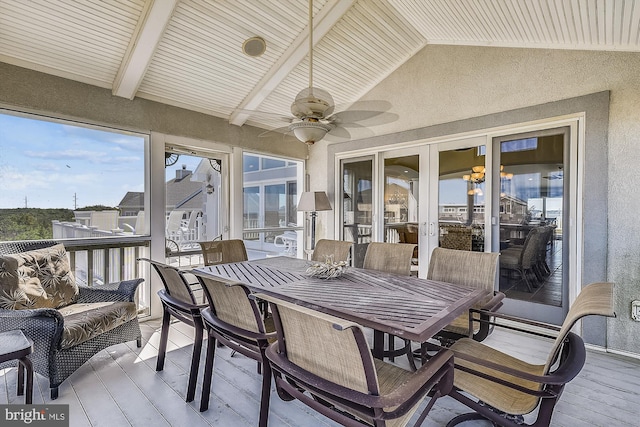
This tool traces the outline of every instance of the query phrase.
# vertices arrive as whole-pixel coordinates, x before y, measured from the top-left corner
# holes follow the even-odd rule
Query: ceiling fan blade
[[[350,103],[343,103],[336,105],[334,111],[361,110],[376,111],[380,111],[384,112],[389,110],[392,108],[392,104],[390,102],[382,100],[370,100],[368,101],[364,100],[362,101],[357,101]]]
[[[358,110],[347,110],[345,111],[339,112],[327,118],[327,120],[338,125],[346,127],[351,127],[357,122],[360,124],[364,124],[368,126],[372,126],[390,123],[400,118],[397,114],[380,111]]]
[[[288,128],[288,126],[284,126],[286,127],[282,127],[266,131],[258,135],[258,137],[270,139],[274,142],[281,142],[279,141],[286,142],[295,143],[299,142],[299,141]]]
[[[350,139],[351,135],[348,130],[342,127],[334,127],[330,132],[329,130],[328,135],[340,138]]]
[[[277,134],[280,135],[289,133],[289,129],[288,125],[283,127],[276,128],[274,129],[268,130],[259,134],[258,137],[272,137]]]
[[[371,137],[375,135],[373,131],[367,127],[356,124],[352,124],[348,130],[340,126],[335,127],[332,131],[328,132],[325,138],[327,141],[334,142],[342,142],[348,139],[359,139]]]

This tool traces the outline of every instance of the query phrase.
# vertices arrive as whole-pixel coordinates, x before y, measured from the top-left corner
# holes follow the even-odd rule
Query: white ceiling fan
[[[298,140],[310,145],[322,139],[327,135],[336,137],[338,139],[350,139],[351,135],[347,128],[355,128],[366,129],[364,125],[356,123],[375,118],[375,124],[388,123],[397,120],[398,116],[386,111],[391,108],[391,104],[385,101],[359,101],[351,105],[349,109],[334,113],[335,107],[333,98],[327,91],[313,86],[313,0],[309,0],[309,83],[308,87],[299,92],[291,106],[291,112],[294,117],[281,118],[290,123],[286,126],[266,132],[262,136],[276,132],[293,133]]]

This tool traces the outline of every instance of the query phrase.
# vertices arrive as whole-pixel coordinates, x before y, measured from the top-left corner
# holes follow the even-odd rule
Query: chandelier
[[[475,195],[482,196],[483,194],[482,190],[478,185],[485,181],[485,176],[486,168],[483,166],[473,166],[470,174],[464,174],[462,179],[470,183],[470,188],[468,191],[468,195]],[[504,172],[504,166],[500,164],[500,176],[501,180],[511,180],[513,177],[513,173]]]
[[[470,174],[463,175],[463,179],[470,182],[475,184],[479,184],[485,181],[485,174],[486,170],[484,166],[473,166]],[[504,172],[504,166],[500,164],[500,178],[509,180],[513,178],[513,173]]]

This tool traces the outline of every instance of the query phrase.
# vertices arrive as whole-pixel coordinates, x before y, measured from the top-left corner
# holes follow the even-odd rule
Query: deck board
[[[165,369],[160,372],[155,372],[160,326],[158,320],[141,323],[143,334],[143,348],[137,348],[134,342],[113,346],[98,353],[61,385],[59,399],[50,402],[47,379],[37,374],[34,383],[34,403],[62,403],[70,405],[70,426],[217,426],[257,426],[260,385],[260,378],[256,370],[256,362],[238,354],[232,357],[228,348],[217,348],[209,411],[199,413],[202,377],[199,378],[194,402],[184,402],[192,347],[193,331],[189,326],[176,322],[171,326]],[[568,384],[556,408],[551,425],[560,427],[623,426],[636,426],[640,415],[640,360],[588,350],[586,365],[578,377]],[[299,402],[283,402],[272,392],[269,422],[270,427],[333,427],[338,425],[312,411]],[[543,363],[550,343],[511,332],[496,331],[484,342],[497,348],[533,362]],[[464,406],[452,399],[445,397],[438,401],[423,424],[424,427],[444,426],[454,416],[466,411]],[[16,397],[17,368],[0,370],[0,403],[23,403],[23,397]],[[470,422],[464,426],[477,427],[488,425],[481,422]],[[204,368],[205,343],[201,357],[200,376]],[[396,363],[406,365],[406,358],[397,358]]]

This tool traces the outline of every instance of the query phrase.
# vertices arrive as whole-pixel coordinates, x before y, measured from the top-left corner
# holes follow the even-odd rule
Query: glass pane
[[[245,154],[244,156],[243,154],[243,172],[254,172],[259,170],[260,160],[257,156],[254,156]]]
[[[446,248],[471,251],[484,251],[485,175],[485,145],[463,149],[441,151],[439,155],[439,215],[439,246]]]
[[[342,240],[354,241],[354,254],[353,259],[354,265],[358,267],[362,266],[367,245],[371,241],[372,221],[373,160],[364,160],[351,162],[343,162],[342,168],[343,174],[343,196],[341,209],[343,220]]]
[[[262,158],[262,169],[269,169],[285,167],[286,163],[286,161],[269,158]]]
[[[243,237],[249,258],[254,259],[280,255],[297,256],[297,250],[298,246],[302,247],[302,224],[297,225],[298,177],[302,162],[281,159],[253,154],[244,154],[243,159],[244,166],[243,181],[244,205],[244,226]]]
[[[562,270],[562,236],[564,193],[564,134],[508,140],[500,142],[500,237],[501,263],[500,288],[508,297],[558,306],[562,304],[563,275]]]
[[[264,227],[274,227],[285,226],[286,206],[286,201],[285,184],[280,184],[276,185],[269,185],[265,186],[265,196]]]
[[[384,241],[392,243],[403,243],[418,244],[418,208],[419,160],[419,155],[385,159],[384,184]],[[418,253],[417,246],[413,254],[415,271],[417,271]]]
[[[243,229],[254,229],[261,228],[260,221],[260,187],[244,187],[243,192]],[[258,240],[258,233],[247,233],[245,232],[243,236],[243,240]]]

